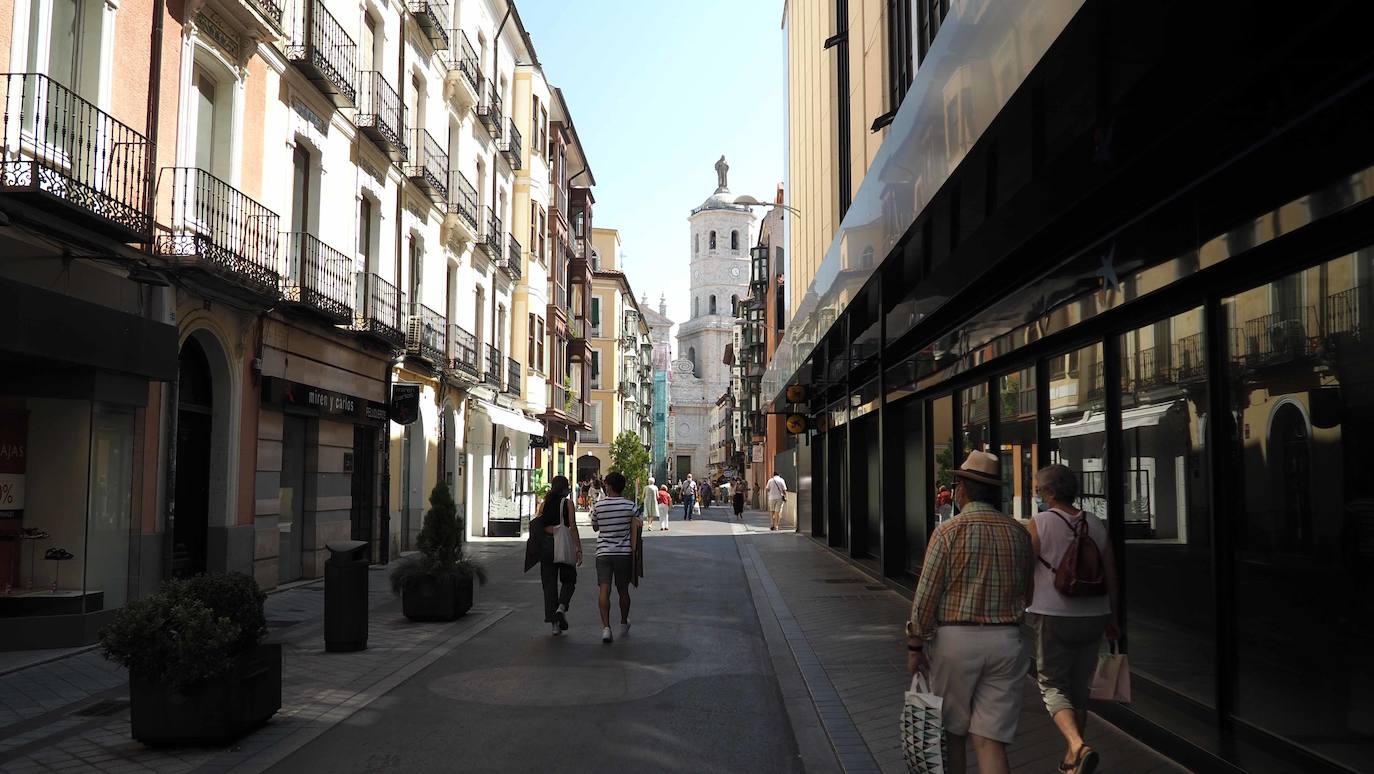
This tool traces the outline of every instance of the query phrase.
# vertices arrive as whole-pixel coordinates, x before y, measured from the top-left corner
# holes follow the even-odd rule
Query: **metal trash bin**
[[[369,545],[366,541],[349,540],[326,543],[331,555],[325,566],[325,592],[324,631],[325,649],[329,652],[348,652],[366,649],[368,633],[368,589],[369,579],[367,549]]]

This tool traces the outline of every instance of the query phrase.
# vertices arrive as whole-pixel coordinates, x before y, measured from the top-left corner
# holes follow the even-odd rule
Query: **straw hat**
[[[953,475],[984,484],[998,485],[1002,483],[999,458],[995,455],[984,451],[971,451],[966,459],[958,470],[953,471]]]

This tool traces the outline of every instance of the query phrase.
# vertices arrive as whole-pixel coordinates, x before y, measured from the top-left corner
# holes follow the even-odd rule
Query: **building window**
[[[377,217],[376,208],[370,198],[365,196],[360,198],[358,220],[357,250],[360,262],[366,272],[378,272],[376,251],[377,237]]]
[[[739,251],[739,234],[738,230],[731,230],[731,251]]]
[[[732,317],[740,317],[739,302],[739,298],[737,294],[733,294],[731,298],[731,313]]]
[[[950,0],[914,0],[916,7],[915,29],[917,60],[918,65],[923,61],[931,46],[949,10]]]
[[[195,130],[191,137],[194,147],[193,159],[196,167],[229,182],[232,175],[231,162],[232,148],[233,100],[232,78],[227,75],[217,78],[199,60],[210,60],[210,56],[201,56],[193,70],[191,109],[195,112],[193,123]],[[225,73],[223,67],[217,67],[218,72]]]
[[[700,234],[694,234],[694,242],[693,251],[694,255],[698,255],[700,252]]]
[[[599,350],[593,349],[591,361],[591,370],[590,379],[592,388],[597,389],[601,388],[601,354]]]
[[[717,249],[716,236],[716,232],[713,230],[709,232],[708,249],[713,250]]]
[[[689,361],[692,365],[693,375],[699,375],[696,352],[694,347],[689,347],[687,356]]]
[[[694,297],[693,302],[693,309],[692,314],[693,318],[700,316],[700,297]]]
[[[27,72],[44,74],[62,86],[70,89],[92,102],[98,102],[94,95],[99,85],[103,3],[76,0],[34,0],[31,4],[28,34],[28,61]]]
[[[538,329],[536,336],[535,356],[534,361],[536,365],[536,370],[542,373],[546,372],[544,367],[545,361],[546,325],[545,320],[541,317],[536,318]]]
[[[710,316],[717,314],[717,303],[716,296],[713,294],[709,296],[708,308]]]
[[[591,321],[592,335],[599,337],[601,334],[601,298],[598,296],[593,296],[591,300]]]
[[[530,368],[537,370],[536,361],[536,316],[532,313],[528,315],[527,342],[527,363]]]

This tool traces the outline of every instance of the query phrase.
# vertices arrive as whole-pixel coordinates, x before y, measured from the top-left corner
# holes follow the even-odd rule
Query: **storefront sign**
[[[0,412],[0,512],[24,509],[27,448],[27,412],[18,411]]]
[[[530,437],[529,444],[529,448],[533,449],[540,448],[549,448],[550,444],[549,440],[546,436],[540,435],[534,435]]]
[[[380,422],[388,417],[387,407],[383,404],[313,386],[274,377],[263,377],[261,392],[264,404],[316,409],[320,414],[371,422]]]
[[[414,384],[396,384],[392,386],[391,407],[391,420],[402,425],[413,423],[418,418],[419,410],[420,385]]]

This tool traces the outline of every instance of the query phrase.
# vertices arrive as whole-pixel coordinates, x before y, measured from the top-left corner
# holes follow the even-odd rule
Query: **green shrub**
[[[487,579],[485,569],[477,561],[463,557],[464,520],[458,516],[456,504],[446,484],[440,481],[431,492],[429,509],[424,516],[422,529],[417,539],[420,554],[399,559],[392,568],[389,576],[393,593],[398,595],[418,579],[424,577],[440,579],[450,576],[470,577],[483,585]]]
[[[183,690],[191,689],[206,680],[220,676],[230,669],[235,658],[255,648],[265,638],[267,629],[263,608],[265,597],[251,577],[238,573],[227,575],[211,575],[165,582],[158,592],[145,599],[131,602],[119,610],[111,624],[99,633],[104,657],[126,667],[133,676]]]

